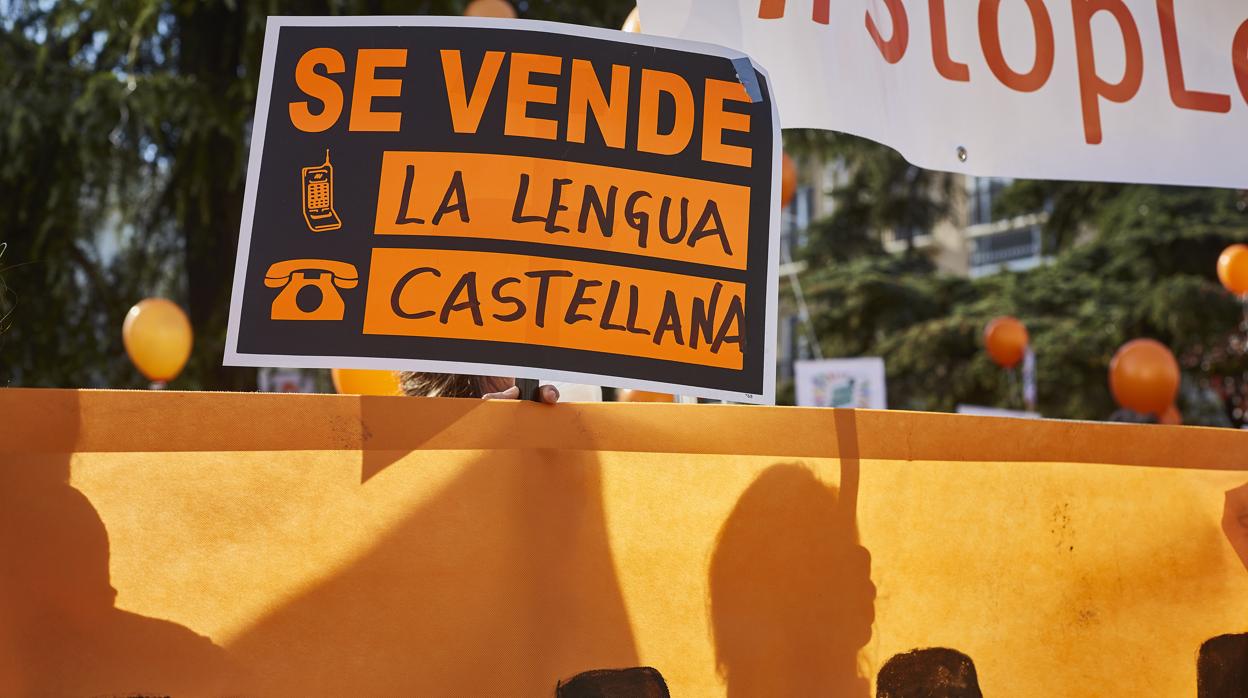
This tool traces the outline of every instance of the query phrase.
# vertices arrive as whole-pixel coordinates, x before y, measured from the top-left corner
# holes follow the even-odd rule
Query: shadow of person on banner
[[[70,461],[78,431],[77,393],[69,391],[41,400],[49,410],[46,439],[62,445],[59,451],[28,453],[0,452],[0,695],[222,695],[228,692],[230,672],[226,654],[209,640],[174,622],[146,617],[116,608],[109,568],[109,538],[103,522],[88,498],[69,484]],[[161,584],[159,570],[154,570],[150,584]]]
[[[372,438],[365,440],[361,497],[371,487],[417,486],[424,470],[455,470],[449,482],[429,490],[412,509],[339,568],[330,570],[297,593],[275,605],[227,645],[232,655],[259,677],[256,695],[424,695],[504,696],[553,695],[558,680],[589,670],[638,666],[638,655],[608,542],[600,465],[594,451],[553,449],[423,450],[431,435],[454,425],[446,414],[466,415],[482,402],[441,398],[363,400],[361,419]],[[523,405],[493,410],[498,417],[488,426],[505,434],[547,429],[549,406]],[[565,428],[580,429],[575,420]],[[395,425],[411,425],[400,433]]]
[[[849,698],[866,698],[870,682],[859,673],[858,652],[869,641],[874,617],[875,588],[870,579],[870,555],[858,542],[851,512],[844,511],[836,488],[822,483],[809,468],[799,464],[782,464],[769,467],[746,489],[722,527],[710,563],[709,586],[711,621],[718,666],[730,698],[831,695]]]
[[[1248,633],[1236,633],[1217,636],[1202,643],[1198,653],[1197,666],[1198,681],[1197,698],[1241,698],[1248,695]],[[1226,491],[1221,525],[1224,535],[1248,572],[1248,483]]]

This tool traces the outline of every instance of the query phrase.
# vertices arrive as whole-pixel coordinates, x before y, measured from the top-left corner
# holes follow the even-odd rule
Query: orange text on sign
[[[376,248],[371,260],[363,334],[434,337],[527,344],[618,354],[738,370],[743,366],[744,284],[662,272],[575,261],[497,253],[433,250]]]
[[[634,254],[737,269],[746,268],[750,196],[748,187],[597,165],[509,155],[391,151],[383,155],[375,229],[377,234],[450,236],[532,242]]]
[[[594,121],[601,146],[625,150],[630,124],[635,130],[634,150],[661,155],[676,155],[693,148],[704,161],[749,168],[753,163],[751,147],[725,141],[725,133],[750,133],[751,115],[728,106],[732,103],[747,104],[751,101],[744,87],[737,81],[708,78],[691,81],[678,73],[615,64],[603,65],[606,82],[589,60],[519,52],[485,51],[475,75],[466,74],[461,50],[443,49],[439,54],[445,90],[445,108],[456,133],[477,133],[488,104],[504,101],[503,136],[587,143],[587,123]],[[407,49],[367,48],[357,50],[353,73],[348,74],[346,60],[336,48],[316,47],[302,54],[295,67],[294,81],[301,97],[287,104],[291,124],[301,131],[319,133],[336,125],[344,110],[345,94],[339,75],[352,86],[348,130],[363,132],[396,132],[401,129],[403,113],[374,105],[374,99],[400,97],[403,87],[403,72],[409,68]],[[561,119],[531,116],[529,105],[556,105],[562,114]],[[669,125],[659,116],[662,102],[670,104],[674,115]],[[566,90],[548,83],[567,74]]]

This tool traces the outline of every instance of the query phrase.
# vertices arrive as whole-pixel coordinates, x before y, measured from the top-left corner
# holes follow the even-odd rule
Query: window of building
[[[969,225],[987,224],[997,220],[1001,217],[994,212],[994,206],[1003,190],[1012,183],[1012,179],[998,178],[970,177],[968,181],[969,215]]]
[[[814,208],[815,188],[810,186],[799,186],[791,203],[781,209],[781,247],[790,253],[790,258],[797,258],[799,249],[806,243],[806,231],[812,221]]]
[[[971,273],[972,277],[992,274],[1004,268],[1020,271],[1037,266],[1042,262],[1042,237],[1040,225],[1033,225],[973,238],[971,261]]]

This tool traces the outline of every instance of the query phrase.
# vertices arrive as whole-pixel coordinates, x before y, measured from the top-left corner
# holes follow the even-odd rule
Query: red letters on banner
[[[875,20],[868,11],[865,16],[865,20],[867,31],[879,48],[886,61],[892,64],[899,62],[904,56],[908,45],[909,34],[908,19],[905,9],[900,0],[884,0],[892,20],[892,37],[886,41],[880,33]]]
[[[1238,84],[1242,95],[1246,103],[1248,103],[1248,20],[1238,30],[1233,41],[1232,54],[1233,63]]]
[[[929,0],[929,13],[931,25],[933,60],[938,72],[944,77],[952,81],[966,82],[970,80],[969,65],[954,61],[949,54],[947,23],[944,0]]]
[[[1140,35],[1135,21],[1128,8],[1119,0],[1074,0],[1072,4],[1075,30],[1075,40],[1086,142],[1090,144],[1102,143],[1102,135],[1099,98],[1104,98],[1114,102],[1125,103],[1137,94],[1143,78],[1143,56]],[[1116,19],[1122,34],[1126,55],[1123,77],[1116,83],[1109,83],[1096,72],[1091,23],[1094,15],[1103,11],[1108,12]]]
[[[1157,5],[1162,43],[1171,98],[1176,106],[1186,109],[1219,113],[1230,112],[1231,102],[1229,95],[1187,90],[1181,59],[1174,9],[1174,0],[1158,0]]]
[[[760,0],[759,17],[763,19],[769,19],[780,18],[784,16],[786,7],[786,0]],[[829,5],[831,0],[813,0],[812,21],[825,25],[829,23]]]
[[[1136,97],[1143,81],[1144,65],[1143,42],[1135,16],[1122,0],[1024,0],[1031,17],[1035,41],[1035,59],[1028,72],[1018,72],[1005,61],[999,22],[1002,0],[979,0],[977,28],[985,60],[994,77],[1003,85],[1019,92],[1035,92],[1047,85],[1055,65],[1055,36],[1049,7],[1058,2],[1070,1],[1077,73],[1086,143],[1102,143],[1101,100],[1125,104]],[[1190,89],[1184,72],[1174,0],[1156,0],[1162,51],[1171,100],[1178,109],[1227,114],[1232,108],[1229,94]],[[928,0],[933,65],[940,76],[950,81],[967,82],[973,79],[969,66],[952,58],[948,37],[949,29],[945,0]],[[866,32],[888,64],[897,64],[905,57],[909,39],[909,18],[904,0],[882,0],[892,25],[891,37],[885,39],[871,11],[865,14]],[[1107,14],[1122,35],[1125,71],[1117,82],[1111,82],[1097,72],[1092,22],[1101,13]],[[1231,63],[1241,96],[1248,104],[1248,19],[1238,29],[1231,46]],[[759,0],[759,19],[777,19],[785,16],[786,0]],[[813,0],[813,20],[823,25],[829,23],[827,0]]]
[[[978,21],[982,47],[988,66],[998,80],[1008,87],[1021,92],[1033,92],[1044,86],[1052,72],[1055,56],[1053,28],[1048,12],[1042,0],[1026,0],[1031,15],[1034,29],[1036,55],[1032,68],[1026,73],[1017,73],[1006,63],[1000,39],[999,16],[1001,0],[984,0],[980,3]]]

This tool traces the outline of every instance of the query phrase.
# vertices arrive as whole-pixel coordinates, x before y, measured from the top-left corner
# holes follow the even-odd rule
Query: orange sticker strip
[[[434,337],[530,344],[626,355],[739,370],[743,366],[744,284],[670,273],[567,260],[487,252],[379,248],[373,250],[363,330],[365,334]]]
[[[750,197],[749,187],[612,167],[521,156],[486,154],[388,151],[383,158],[374,232],[381,235],[430,235],[531,242],[624,253],[737,269],[746,269]]]

